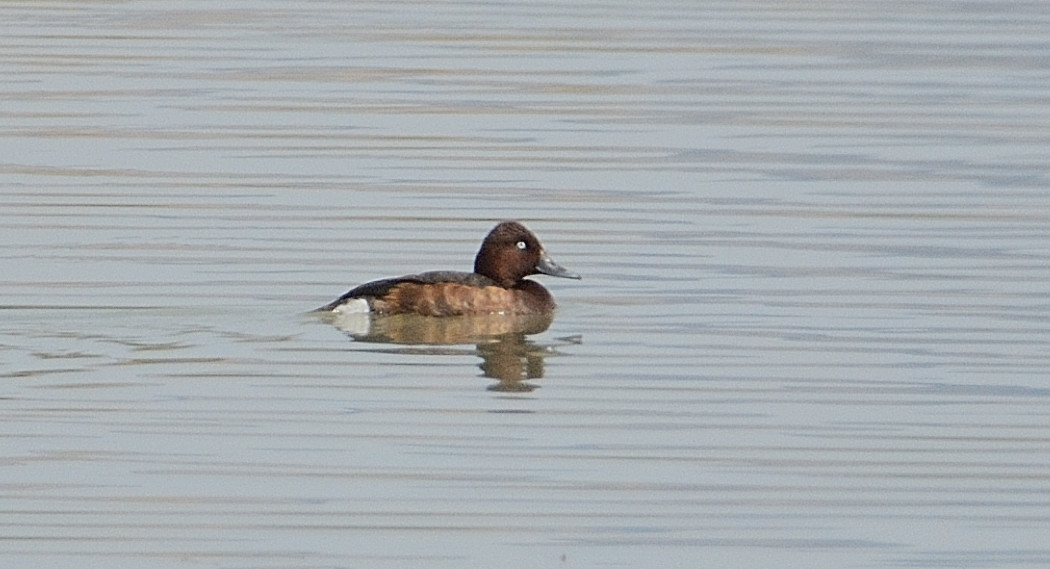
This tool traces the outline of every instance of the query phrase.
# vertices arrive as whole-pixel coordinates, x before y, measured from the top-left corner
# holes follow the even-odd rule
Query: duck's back
[[[383,314],[414,313],[438,316],[475,313],[480,311],[475,307],[497,292],[493,290],[499,288],[493,280],[480,274],[457,271],[430,271],[422,273],[373,281],[356,287],[329,304],[318,309],[322,311],[345,309],[356,311],[351,305],[355,300],[364,301],[368,306],[360,306],[360,311],[369,311]]]

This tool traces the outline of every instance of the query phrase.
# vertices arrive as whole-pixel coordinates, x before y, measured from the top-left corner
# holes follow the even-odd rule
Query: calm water
[[[5,567],[898,567],[1033,567],[1050,565],[1050,105],[1050,12],[1039,2],[607,3],[308,3],[274,0],[224,7],[212,2],[4,2],[0,9],[0,562]],[[502,323],[447,323],[430,330],[396,323],[365,338],[306,312],[365,280],[428,269],[468,269],[484,232],[505,217],[526,221],[556,259],[585,280],[542,279],[562,305],[554,320],[491,339]]]

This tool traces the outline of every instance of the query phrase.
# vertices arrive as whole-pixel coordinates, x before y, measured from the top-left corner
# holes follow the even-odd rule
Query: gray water
[[[1050,105],[1050,14],[1040,2],[469,3],[273,2],[4,2],[0,7],[0,536],[3,567],[1033,567],[1050,565]],[[362,341],[308,311],[366,280],[432,269],[468,270],[483,235],[500,219],[522,219],[581,281],[542,278],[561,306],[544,332],[441,343]]]

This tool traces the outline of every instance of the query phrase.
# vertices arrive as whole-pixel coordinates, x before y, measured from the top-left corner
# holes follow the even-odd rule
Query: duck
[[[540,274],[569,279],[581,279],[580,275],[561,266],[550,257],[534,233],[518,221],[501,221],[486,235],[475,258],[473,272],[439,270],[378,280],[359,285],[315,311],[339,314],[366,314],[378,315],[413,314],[431,317],[446,317],[490,314],[535,315],[552,313],[557,308],[553,296],[543,285],[527,277]]]

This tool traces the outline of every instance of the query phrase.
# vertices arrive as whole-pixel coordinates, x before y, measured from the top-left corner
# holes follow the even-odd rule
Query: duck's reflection
[[[544,358],[554,352],[551,347],[538,345],[526,337],[547,331],[553,320],[553,314],[529,315],[481,315],[438,318],[408,314],[377,316],[366,314],[324,314],[325,319],[351,336],[355,341],[416,346],[410,350],[405,348],[405,353],[422,353],[448,354],[449,350],[438,346],[474,344],[478,356],[483,360],[479,366],[484,376],[498,381],[487,388],[492,391],[513,392],[528,392],[537,388],[527,380],[543,378],[544,372]]]

